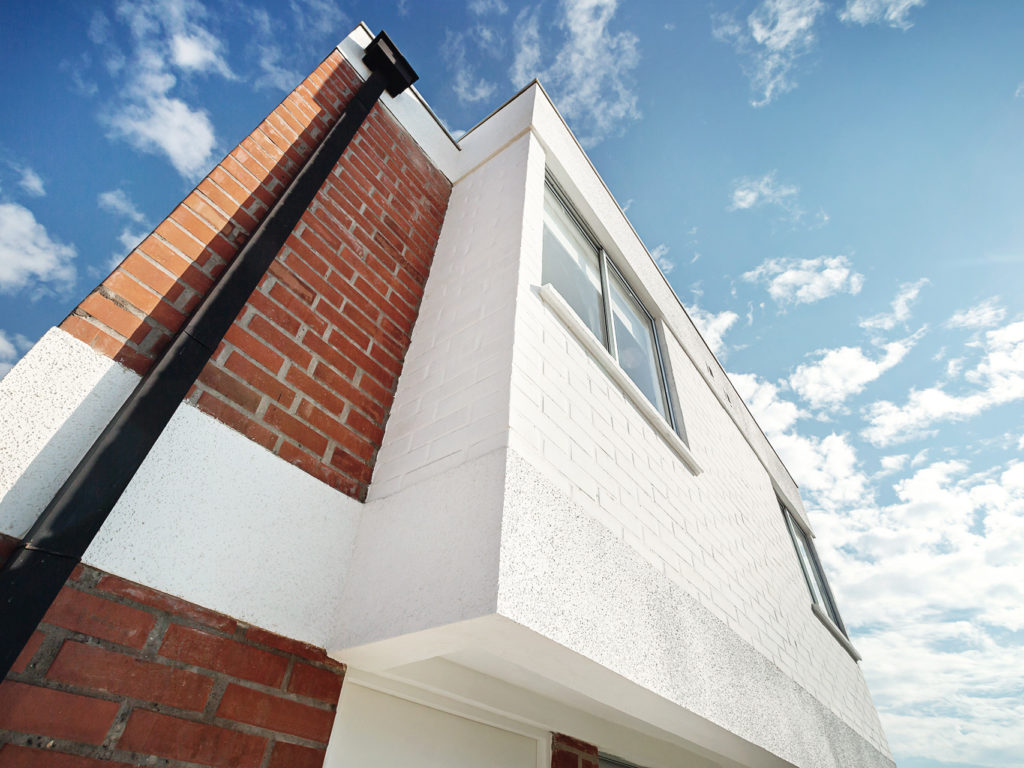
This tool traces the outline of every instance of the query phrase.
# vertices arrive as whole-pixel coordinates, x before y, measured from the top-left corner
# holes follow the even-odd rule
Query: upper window
[[[847,632],[841,618],[811,539],[802,527],[798,524],[789,510],[780,500],[780,505],[801,566],[802,571],[813,601],[828,617],[837,628],[847,637]]]
[[[660,350],[652,318],[597,241],[573,211],[553,181],[548,177],[545,194],[542,282],[552,285],[611,354],[623,370],[651,403],[675,429],[675,422],[666,385]]]

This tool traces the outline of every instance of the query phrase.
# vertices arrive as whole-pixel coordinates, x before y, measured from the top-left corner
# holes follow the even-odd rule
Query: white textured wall
[[[379,499],[505,445],[508,434],[509,377],[524,203],[531,146],[529,135],[523,135],[454,185],[419,314],[399,382],[368,498]]]
[[[811,601],[776,499],[776,491],[762,457],[719,398],[730,386],[719,368],[719,393],[671,333],[663,341],[677,390],[673,393],[693,454],[705,472],[693,475],[535,291],[541,280],[542,178],[528,193],[511,389],[510,448],[540,469],[564,492],[661,573],[677,583],[746,641],[881,749],[888,749],[859,667],[811,611]],[[603,243],[647,300],[652,313],[663,314],[649,285],[636,282],[650,270],[648,255],[607,238]],[[583,176],[565,185],[579,189],[579,201],[608,195],[596,178]],[[788,476],[780,473],[775,481],[785,487]],[[549,165],[562,166],[548,150]]]
[[[324,768],[410,768],[476,768],[485,765],[489,768],[547,768],[538,764],[538,751],[536,739],[462,717],[346,681],[339,701],[338,710],[324,762]]]
[[[592,699],[736,761],[739,765],[764,766],[795,765],[804,768],[893,768],[887,749],[873,744],[706,607],[706,601],[655,568],[592,516],[589,504],[574,502],[531,464],[510,450],[503,532],[499,608],[503,616],[551,641],[551,650],[534,649],[531,660],[515,658],[516,648],[498,651],[530,669],[537,669]],[[585,659],[596,669],[586,669],[563,648]],[[653,696],[638,695],[629,682]],[[689,765],[674,760],[660,765]],[[553,665],[550,656],[562,654]],[[594,743],[604,745],[600,733]]]
[[[346,571],[363,505],[326,485],[190,405],[182,403],[82,559],[89,565],[306,642],[324,646],[333,628],[334,607],[340,598],[340,576]],[[0,444],[4,453],[0,468],[0,531],[20,538],[35,520],[140,378],[61,330],[50,330],[0,383]]]
[[[0,382],[0,532],[19,538],[23,537],[102,430],[139,381],[139,377],[63,331],[55,328],[47,332]]]

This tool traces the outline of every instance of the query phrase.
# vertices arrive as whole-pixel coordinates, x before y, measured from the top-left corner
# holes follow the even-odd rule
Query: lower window
[[[812,540],[780,499],[779,503],[782,511],[800,563],[802,571],[813,601],[829,618],[844,636],[848,636],[815,549]]]

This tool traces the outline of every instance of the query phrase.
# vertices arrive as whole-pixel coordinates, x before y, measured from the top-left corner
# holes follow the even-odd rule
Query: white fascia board
[[[530,128],[536,96],[539,90],[538,83],[532,82],[456,141],[413,85],[395,98],[384,92],[380,101],[409,133],[440,171],[453,183],[465,176],[517,138]],[[373,34],[365,24],[361,22],[336,48],[361,77],[368,78],[371,72],[362,61],[365,48],[373,39]]]

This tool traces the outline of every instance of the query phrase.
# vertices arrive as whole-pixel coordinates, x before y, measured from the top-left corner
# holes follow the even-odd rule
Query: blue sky
[[[827,568],[900,766],[1018,766],[1024,751],[1024,330],[1024,3],[927,0],[781,0],[678,3],[554,0],[529,5],[503,0],[260,3],[141,0],[132,2],[3,4],[0,15],[0,370],[3,374],[46,329],[58,323],[119,259],[360,20],[389,32],[422,76],[418,87],[454,134],[470,128],[535,75],[544,83],[802,487]]]

